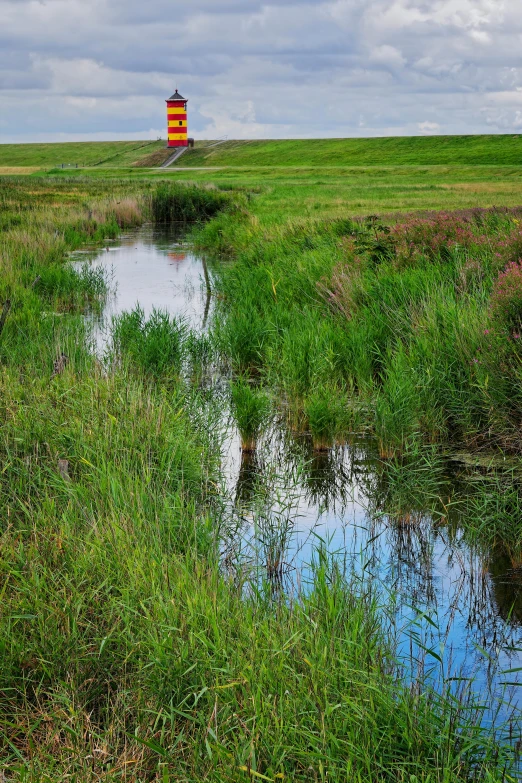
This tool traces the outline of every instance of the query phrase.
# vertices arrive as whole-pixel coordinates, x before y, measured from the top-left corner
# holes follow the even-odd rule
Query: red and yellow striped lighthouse
[[[168,137],[168,147],[188,147],[187,100],[182,97],[176,88],[175,93],[166,101],[167,105]]]

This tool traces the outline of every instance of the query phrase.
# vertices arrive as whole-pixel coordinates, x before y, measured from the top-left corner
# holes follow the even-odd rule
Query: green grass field
[[[43,145],[0,145],[0,173],[85,177],[118,180],[124,178],[148,182],[158,180],[210,183],[222,188],[242,189],[256,194],[254,213],[258,220],[269,222],[301,218],[321,219],[350,214],[389,213],[428,209],[455,209],[471,207],[516,206],[522,202],[522,140],[517,136],[471,136],[295,141],[224,142],[212,147],[213,142],[197,142],[194,150],[188,150],[173,167],[166,170],[158,168],[167,153],[163,142],[125,142]],[[59,168],[62,163],[80,164],[80,168]]]
[[[522,139],[516,135],[464,136],[364,139],[298,140],[196,142],[195,149],[187,151],[174,166],[166,170],[158,168],[167,153],[164,141],[12,145],[0,145],[0,173],[86,177],[109,179],[130,178],[143,181],[164,180],[214,184],[221,188],[239,188],[256,193],[255,216],[262,221],[284,223],[287,219],[306,218],[319,219],[350,214],[389,213],[428,209],[456,209],[474,206],[515,206],[522,202]],[[81,167],[60,169],[62,163]]]

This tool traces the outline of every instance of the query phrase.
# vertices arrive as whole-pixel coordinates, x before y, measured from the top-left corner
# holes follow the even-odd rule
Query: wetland
[[[522,631],[519,427],[519,210],[503,208],[416,216],[260,224],[255,215],[256,193],[181,185],[150,187],[43,179],[3,190],[2,298],[13,303],[0,340],[2,399],[1,694],[2,760],[8,777],[27,780],[202,780],[506,781],[519,779],[518,765]],[[181,235],[173,223],[196,216],[202,221]]]

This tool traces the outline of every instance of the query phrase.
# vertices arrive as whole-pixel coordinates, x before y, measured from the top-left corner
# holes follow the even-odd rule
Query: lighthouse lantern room
[[[168,147],[188,147],[187,100],[182,97],[176,88],[175,93],[166,101],[167,105],[168,135]]]

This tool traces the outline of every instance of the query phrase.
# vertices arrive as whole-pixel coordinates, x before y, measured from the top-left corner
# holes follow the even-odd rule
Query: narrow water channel
[[[399,655],[405,662],[405,677],[417,665],[430,672],[435,685],[452,677],[473,678],[473,689],[487,706],[486,720],[506,720],[522,703],[522,673],[508,671],[522,666],[522,578],[501,560],[483,555],[469,547],[458,524],[450,526],[421,512],[400,524],[380,513],[378,460],[370,441],[337,446],[324,453],[314,453],[305,438],[295,438],[275,426],[266,434],[255,455],[241,454],[239,435],[230,423],[223,452],[223,481],[239,534],[223,544],[223,562],[267,569],[280,580],[281,588],[291,591],[305,588],[311,574],[311,564],[321,548],[331,553],[353,578],[372,582],[392,611],[387,614],[391,632],[396,634]],[[192,330],[204,331],[212,319],[211,283],[205,261],[170,235],[146,227],[123,237],[119,242],[99,253],[73,256],[75,261],[103,267],[112,288],[102,316],[92,320],[96,349],[102,353],[109,339],[112,317],[139,304],[147,316],[154,307],[185,318]],[[455,690],[462,688],[463,681],[455,678]],[[449,468],[449,481],[458,481]]]

